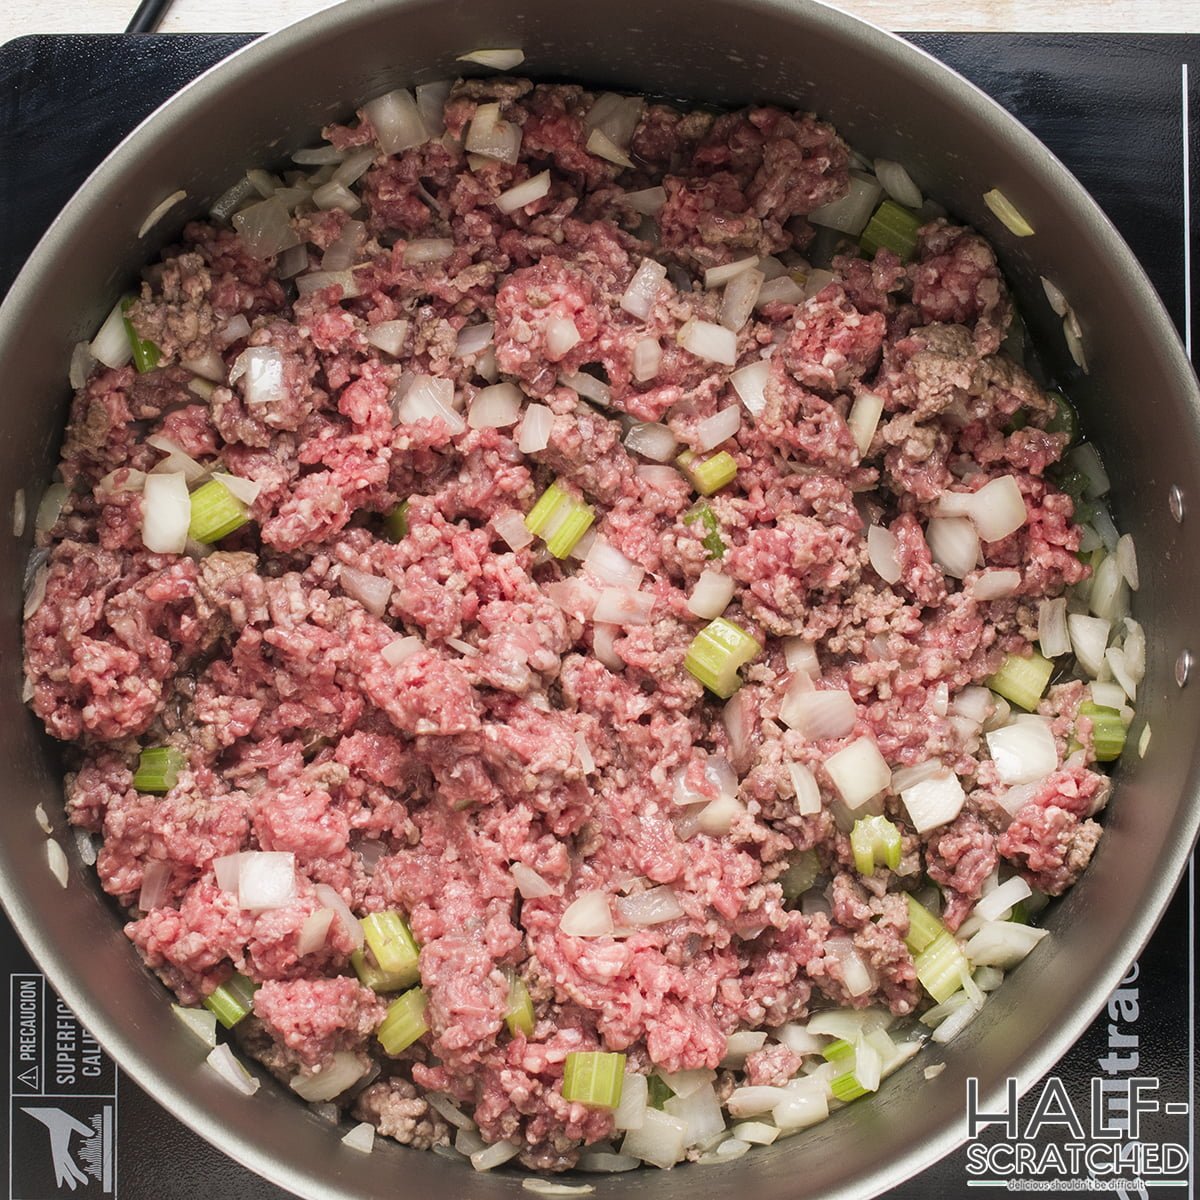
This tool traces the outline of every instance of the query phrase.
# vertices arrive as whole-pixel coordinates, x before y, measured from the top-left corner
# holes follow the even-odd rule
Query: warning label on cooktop
[[[94,1039],[49,987],[40,973],[10,975],[10,1072],[9,1145],[24,1151],[10,1155],[9,1200],[51,1200],[68,1195],[78,1200],[115,1196],[116,1162],[116,1072],[113,1064]]]

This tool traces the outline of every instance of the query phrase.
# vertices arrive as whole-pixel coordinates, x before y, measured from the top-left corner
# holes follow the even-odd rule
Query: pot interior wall
[[[456,54],[477,46],[522,45],[530,73],[729,104],[768,100],[817,110],[864,153],[904,160],[925,191],[994,238],[1035,338],[1040,336],[1109,462],[1117,521],[1138,539],[1143,583],[1136,607],[1150,634],[1149,670],[1140,706],[1155,730],[1148,758],[1126,764],[1094,868],[1049,918],[1056,946],[1010,982],[954,1046],[898,1073],[870,1103],[858,1103],[809,1134],[702,1176],[712,1198],[752,1191],[761,1200],[866,1196],[918,1169],[963,1137],[964,1079],[981,1076],[985,1099],[998,1099],[1006,1075],[1031,1085],[1096,1011],[1165,905],[1195,831],[1195,742],[1200,696],[1172,682],[1173,660],[1200,628],[1191,517],[1178,525],[1168,514],[1169,487],[1200,501],[1195,384],[1150,288],[1099,214],[1052,159],[982,97],[916,52],[817,5],[784,2],[612,0],[601,9],[546,0],[353,0],[243,52],[199,81],[116,152],[54,226],[0,314],[3,420],[0,424],[0,478],[35,502],[53,466],[67,404],[66,367],[72,343],[91,333],[137,266],[179,229],[163,227],[154,246],[136,238],[142,217],[163,196],[183,186],[192,214],[230,185],[248,164],[274,161],[353,108],[353,98],[454,74]],[[159,983],[139,968],[110,907],[72,852],[71,886],[63,893],[49,876],[32,806],[60,811],[59,758],[21,707],[19,621],[27,536],[1,545],[0,753],[8,765],[0,841],[0,892],[13,919],[59,989],[128,1070],[190,1124],[240,1160],[305,1196],[522,1196],[519,1176],[476,1177],[433,1156],[384,1145],[368,1160],[341,1149],[333,1132],[272,1086],[250,1101],[234,1095],[200,1066],[202,1055],[175,1024]],[[1077,305],[1091,361],[1089,377],[1072,369],[1037,279],[1051,276]],[[697,1187],[694,1171],[626,1175],[603,1184],[606,1195],[681,1200]],[[989,187],[1001,186],[1039,232],[1022,242],[1000,230],[979,199]],[[948,1065],[935,1088],[925,1084],[920,1068],[943,1057]]]

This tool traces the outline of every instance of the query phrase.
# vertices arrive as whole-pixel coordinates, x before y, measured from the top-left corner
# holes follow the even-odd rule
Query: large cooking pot
[[[702,1187],[713,1199],[752,1192],[761,1200],[871,1196],[924,1168],[965,1137],[965,1080],[978,1075],[984,1109],[1000,1106],[1007,1076],[1031,1086],[1082,1032],[1152,931],[1180,876],[1195,836],[1200,680],[1181,691],[1175,664],[1200,634],[1200,594],[1195,574],[1200,495],[1200,396],[1174,331],[1143,273],[1100,211],[1062,166],[1024,129],[982,94],[911,46],[831,9],[798,0],[612,0],[597,6],[550,0],[350,0],[244,49],[185,89],[111,154],[52,226],[0,309],[0,379],[4,380],[0,472],[8,495],[21,486],[34,504],[54,465],[67,405],[66,366],[73,343],[93,332],[137,267],[245,169],[312,140],[323,123],[384,89],[453,75],[456,54],[481,46],[522,45],[530,73],[737,105],[757,99],[816,109],[864,153],[902,160],[926,192],[994,236],[1005,271],[1055,368],[1071,377],[1087,428],[1108,457],[1117,522],[1136,536],[1143,576],[1137,612],[1149,632],[1149,665],[1139,709],[1153,724],[1153,741],[1145,760],[1127,754],[1094,865],[1047,917],[1053,941],[1003,987],[977,1020],[943,1052],[946,1069],[933,1087],[922,1078],[926,1056],[888,1079],[877,1096],[849,1107],[815,1130],[703,1175]],[[122,935],[118,916],[61,832],[72,867],[65,893],[52,876],[32,810],[39,800],[62,827],[59,757],[21,705],[19,619],[27,535],[1,543],[0,759],[5,765],[0,832],[0,897],[22,937],[59,992],[130,1075],[195,1130],[248,1167],[306,1198],[522,1196],[519,1173],[473,1175],[467,1166],[384,1142],[370,1158],[341,1147],[336,1133],[271,1081],[252,1099],[236,1094],[203,1065],[203,1051],[171,1014],[167,995]],[[1038,283],[1039,273],[1055,279],[1076,306],[1090,360],[1090,377],[1075,372]],[[643,1172],[603,1181],[603,1194],[682,1200],[699,1186],[694,1168]],[[1035,237],[1015,240],[987,216],[981,193],[999,185],[1038,230]],[[139,242],[138,227],[155,202],[182,186],[189,195],[177,218]]]

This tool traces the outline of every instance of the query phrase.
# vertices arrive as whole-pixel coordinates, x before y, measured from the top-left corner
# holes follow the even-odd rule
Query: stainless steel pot
[[[35,502],[54,465],[67,403],[66,366],[73,343],[93,331],[137,266],[178,230],[166,226],[139,242],[138,225],[155,202],[182,186],[195,213],[252,165],[312,140],[321,124],[389,87],[451,76],[457,53],[481,46],[523,46],[529,72],[731,104],[767,99],[820,111],[861,151],[904,161],[925,191],[992,235],[1036,337],[1071,375],[1058,323],[1041,296],[1038,274],[1053,278],[1077,306],[1092,371],[1073,388],[1088,430],[1106,451],[1118,523],[1136,535],[1143,574],[1137,612],[1149,631],[1149,668],[1140,708],[1153,724],[1153,741],[1145,761],[1128,755],[1094,866],[1048,918],[1054,941],[1002,988],[978,1020],[943,1053],[947,1068],[933,1087],[921,1075],[928,1056],[889,1079],[880,1092],[809,1133],[702,1176],[713,1200],[751,1191],[761,1200],[868,1197],[919,1171],[965,1138],[964,1079],[978,1075],[987,1107],[999,1104],[1006,1076],[1027,1087],[1051,1067],[1092,1018],[1154,927],[1179,878],[1196,834],[1200,679],[1181,691],[1172,672],[1179,654],[1200,645],[1200,589],[1196,585],[1200,489],[1200,394],[1169,320],[1132,255],[1075,180],[1027,131],[971,86],[910,46],[829,8],[796,0],[609,0],[602,6],[565,4],[560,0],[350,0],[247,48],[196,81],[144,124],[105,161],[50,229],[0,309],[0,479]],[[0,620],[0,757],[6,764],[0,820],[0,899],[53,984],[129,1074],[195,1130],[248,1167],[306,1198],[523,1196],[517,1174],[478,1175],[440,1158],[384,1143],[369,1159],[339,1146],[337,1134],[269,1082],[253,1100],[238,1096],[202,1066],[202,1051],[171,1015],[163,988],[138,962],[112,909],[62,833],[58,757],[21,705],[19,620],[27,536],[0,543],[3,614]],[[622,1175],[604,1182],[603,1194],[684,1200],[699,1186],[693,1169]],[[72,863],[66,892],[52,879],[32,809],[39,800],[53,814]],[[980,195],[1000,186],[1038,231],[1025,241],[1010,237],[985,210]],[[1168,496],[1179,487],[1186,516],[1172,519]]]

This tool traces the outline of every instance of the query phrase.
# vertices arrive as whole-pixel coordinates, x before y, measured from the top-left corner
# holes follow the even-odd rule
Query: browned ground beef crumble
[[[833,259],[834,281],[801,303],[768,303],[736,334],[739,366],[771,354],[765,409],[722,446],[737,460],[737,479],[708,500],[726,552],[711,562],[689,482],[626,451],[621,420],[664,421],[688,449],[700,420],[733,403],[729,370],[683,350],[675,336],[689,319],[716,321],[721,292],[703,290],[703,269],[751,255],[802,255],[814,232],[804,215],[846,191],[849,151],[828,124],[768,107],[721,115],[648,106],[632,139],[632,171],[587,153],[583,117],[595,97],[580,88],[501,79],[457,84],[445,106],[447,137],[373,162],[360,184],[366,230],[349,299],[334,285],[300,298],[230,230],[196,222],[148,275],[131,320],[164,354],[155,371],[97,368],[75,397],[61,463],[70,498],[50,536],[45,599],[25,627],[32,706],[52,734],[76,745],[67,787],[71,822],[103,838],[97,866],[104,888],[131,912],[128,937],[185,1005],[240,971],[261,984],[242,1042],[281,1078],[322,1068],[338,1050],[377,1058],[379,1074],[347,1105],[386,1134],[419,1147],[447,1141],[447,1125],[422,1097],[432,1089],[464,1102],[486,1140],[518,1139],[529,1166],[569,1168],[582,1146],[612,1136],[612,1113],[563,1100],[563,1060],[572,1049],[624,1050],[635,1070],[717,1067],[730,1033],[802,1019],[814,1003],[913,1011],[924,1002],[907,947],[904,894],[932,880],[945,890],[944,921],[956,929],[1001,860],[1053,895],[1078,878],[1100,833],[1090,817],[1107,792],[1089,749],[1067,751],[1083,685],[1054,686],[1039,710],[1052,719],[1061,765],[1012,817],[976,724],[945,705],[1036,637],[1038,603],[1085,577],[1071,500],[1045,478],[1067,438],[1044,430],[1054,405],[1026,371],[999,352],[1013,309],[990,247],[974,232],[934,218],[907,267],[890,252]],[[866,734],[893,769],[941,758],[968,791],[961,816],[919,838],[891,792],[875,804],[905,832],[900,868],[857,875],[824,758]],[[395,1059],[372,1038],[386,1003],[358,982],[348,961],[354,943],[335,920],[322,947],[299,958],[296,941],[325,884],[359,914],[399,908],[418,938],[431,1033]],[[250,522],[210,554],[160,555],[144,549],[138,475],[161,460],[146,434],[163,433],[197,460],[261,483]],[[598,536],[646,569],[647,624],[599,627],[589,617],[603,584],[575,561],[549,558],[540,542],[513,552],[495,522],[528,511],[552,478],[596,507]],[[454,356],[460,330],[494,321],[496,369],[555,414],[545,450],[520,454],[517,428],[449,431],[438,419],[399,424],[390,402],[404,372],[448,378],[467,407],[489,371],[486,352]],[[1017,595],[984,603],[934,563],[923,530],[938,498],[1005,474],[1017,479],[1028,513],[1022,529],[982,548],[984,566],[1020,572]],[[701,622],[686,607],[697,577],[717,565],[735,582],[728,616],[764,642],[728,718],[682,664]],[[778,719],[790,682],[781,636],[815,642],[822,688],[849,689],[858,710],[852,737],[809,742]],[[560,915],[580,892],[630,893],[671,886],[685,915],[664,924],[592,939],[560,932]],[[215,882],[213,859],[245,848],[294,852],[298,892],[286,907],[251,914]],[[227,371],[248,346],[280,350],[286,392],[268,405],[249,405],[238,383],[198,397],[181,362],[216,353]],[[726,835],[698,833],[675,802],[677,779],[715,796],[706,754],[733,764],[741,805]],[[523,135],[517,164],[466,158],[458,140],[479,103],[495,98]],[[140,747],[178,746],[188,763],[167,796],[140,794],[130,786]],[[800,907],[784,901],[778,879],[799,850],[819,853],[825,901]],[[646,255],[673,268],[645,321],[621,310],[618,300]],[[874,520],[898,538],[901,579],[887,585],[870,567],[863,533]],[[293,218],[315,264],[351,218],[337,209]],[[845,416],[864,389],[886,402],[868,453],[860,457]],[[851,997],[827,942],[849,937],[871,970],[872,990]],[[502,1018],[514,969],[537,1004],[534,1035],[510,1035]],[[505,188],[549,168],[550,194],[507,217],[493,203]],[[800,1060],[772,1044],[745,1065],[751,1083],[786,1081]],[[825,802],[819,815],[798,815],[787,764],[812,766]],[[611,388],[611,410],[600,412],[559,379],[586,368]],[[372,325],[408,318],[404,351],[393,359],[366,341]],[[135,907],[148,863],[170,865],[165,897],[148,913]],[[552,895],[519,903],[509,865],[524,863],[553,885]],[[454,240],[449,259],[404,266],[405,245],[430,236]],[[626,193],[661,184],[667,199],[654,223],[632,210]],[[371,146],[374,132],[364,116],[326,133],[337,147]],[[545,346],[550,321],[571,318],[580,341],[557,359]],[[655,377],[634,379],[633,347],[648,336],[662,348]],[[355,571],[391,585],[382,616],[367,611]],[[420,637],[422,648],[395,668],[380,653],[401,634]],[[381,516],[408,499],[408,536],[389,541]],[[223,331],[240,314],[251,331],[227,344]]]

